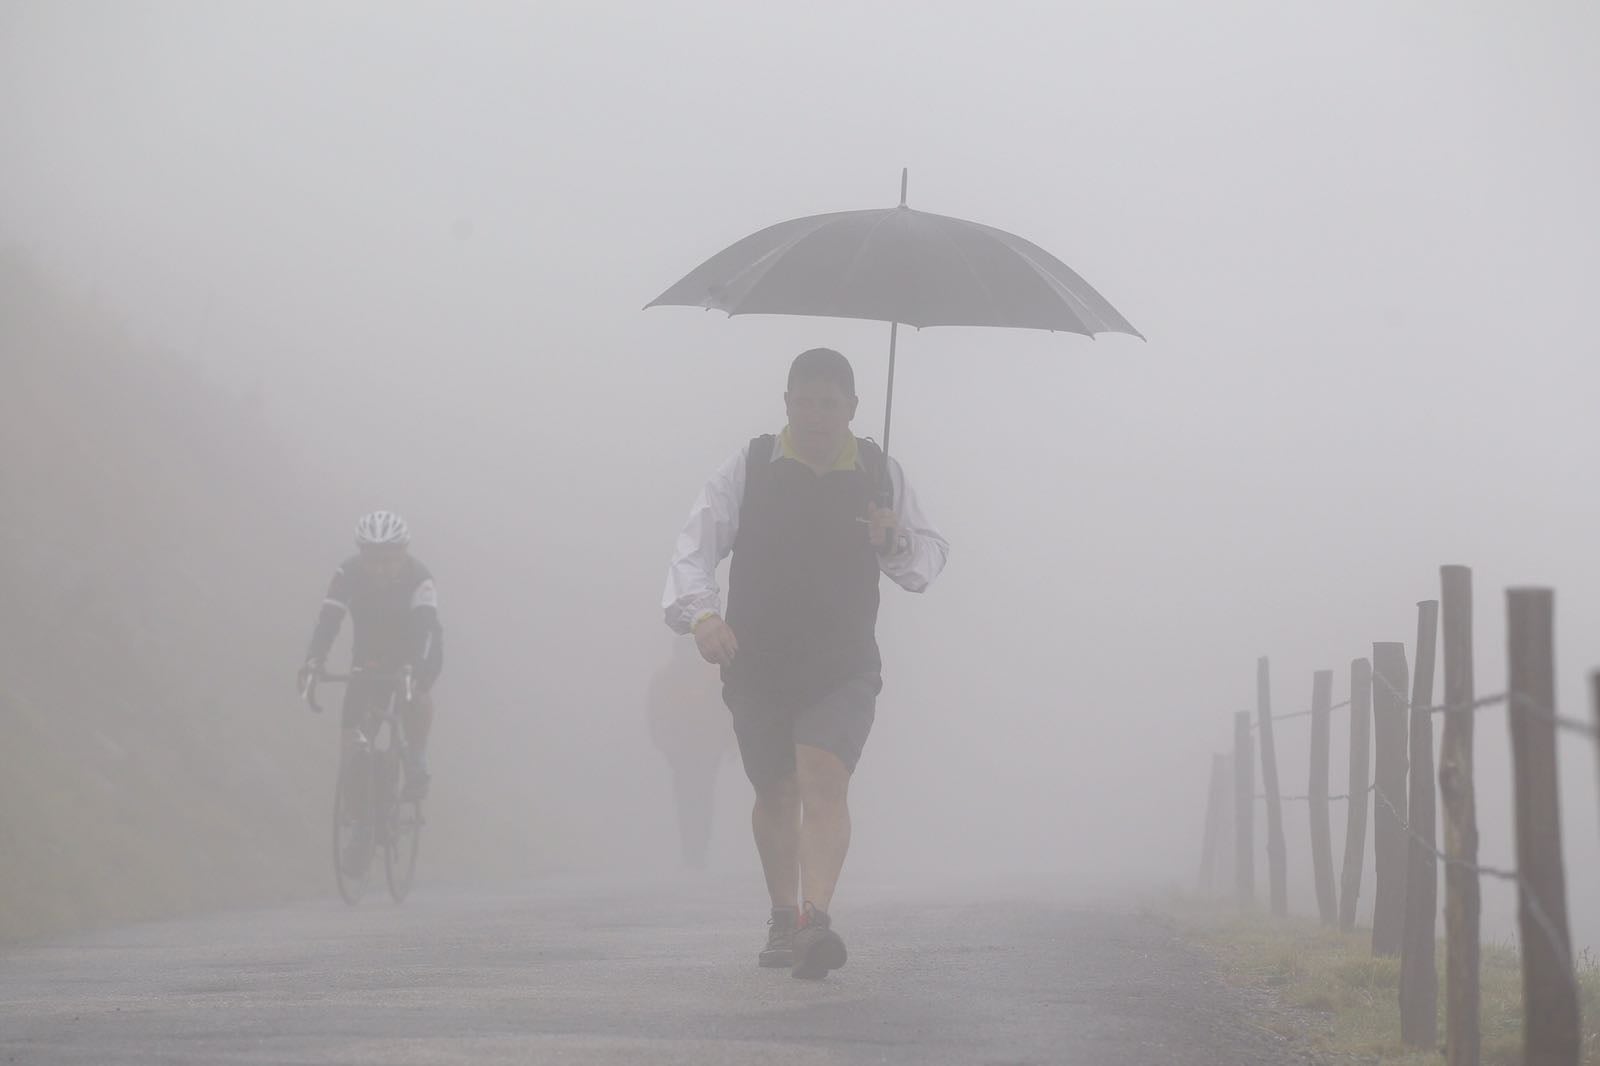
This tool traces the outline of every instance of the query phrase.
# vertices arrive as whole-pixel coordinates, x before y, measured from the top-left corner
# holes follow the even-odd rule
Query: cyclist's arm
[[[436,585],[431,577],[421,582],[413,593],[410,616],[411,628],[410,662],[414,671],[414,682],[418,691],[427,692],[442,668],[442,651],[439,646],[440,634]]]
[[[322,603],[317,621],[314,628],[307,654],[307,660],[321,663],[325,661],[340,630],[344,617],[348,610],[350,581],[345,567],[341,565],[331,580],[328,591]]]

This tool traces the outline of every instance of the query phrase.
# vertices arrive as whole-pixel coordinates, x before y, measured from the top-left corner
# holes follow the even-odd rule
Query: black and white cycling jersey
[[[417,687],[425,692],[442,670],[442,650],[436,585],[426,566],[409,555],[401,572],[393,578],[381,577],[364,565],[359,555],[347,559],[332,576],[311,641],[307,659],[325,661],[347,613],[351,616],[353,631],[352,664],[365,668],[396,670],[408,665],[414,668]]]

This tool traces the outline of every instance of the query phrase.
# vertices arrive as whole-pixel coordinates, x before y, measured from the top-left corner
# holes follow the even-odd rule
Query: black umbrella
[[[962,325],[1031,328],[1084,334],[1116,332],[1143,336],[1080,276],[1041,247],[1013,234],[971,221],[914,210],[906,205],[906,172],[902,172],[900,204],[894,208],[826,213],[781,222],[743,238],[707,260],[646,306],[693,306],[718,309],[731,315],[759,313],[852,318],[891,322],[889,369],[883,447],[888,452],[898,326]]]

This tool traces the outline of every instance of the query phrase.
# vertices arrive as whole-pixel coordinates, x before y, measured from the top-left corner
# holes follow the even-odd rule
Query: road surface
[[[356,909],[331,901],[146,924],[0,950],[0,1064],[264,1064],[553,1063],[812,1064],[899,1063],[1255,1066],[1303,1059],[1255,1022],[1256,1004],[1218,980],[1204,959],[1158,921],[1129,912],[1014,899],[913,904],[882,898],[839,908],[835,922],[851,948],[850,964],[821,983],[754,966],[764,934],[762,900],[714,884],[633,890],[565,882],[506,893],[423,891],[401,908],[373,898]]]

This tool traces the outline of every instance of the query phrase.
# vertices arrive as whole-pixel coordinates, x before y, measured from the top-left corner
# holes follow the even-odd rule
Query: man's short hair
[[[828,348],[813,348],[800,353],[792,363],[788,375],[787,388],[792,391],[797,384],[807,381],[821,380],[835,383],[845,396],[854,398],[856,394],[853,369],[848,359],[839,352]]]

